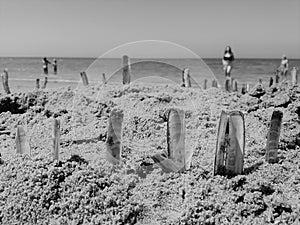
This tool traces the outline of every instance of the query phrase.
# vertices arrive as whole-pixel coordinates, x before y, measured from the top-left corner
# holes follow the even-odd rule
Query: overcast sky
[[[67,0],[0,0],[0,56],[32,56],[97,57],[117,46],[129,42],[144,40],[161,40],[173,42],[186,47],[195,52],[201,57],[222,57],[223,51],[226,45],[231,45],[236,56],[242,58],[277,58],[284,54],[291,58],[300,58],[300,0],[179,0]],[[145,46],[139,49],[140,53],[152,51]],[[167,47],[162,49],[163,53],[168,51]],[[176,51],[172,51],[172,56],[176,56]],[[178,53],[179,58],[182,53]]]

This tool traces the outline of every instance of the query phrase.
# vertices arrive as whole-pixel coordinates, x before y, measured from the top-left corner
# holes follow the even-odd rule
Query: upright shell
[[[29,142],[27,137],[25,129],[20,125],[18,125],[16,131],[16,139],[15,137],[16,145],[16,153],[19,154],[25,154],[30,155],[31,153]]]
[[[107,147],[106,154],[106,159],[110,162],[114,164],[119,163],[121,159],[122,141],[122,125],[124,114],[123,115],[123,110],[114,108],[111,112],[110,117],[108,122],[108,126],[106,144],[106,149]]]
[[[167,131],[167,140],[168,158],[172,160],[177,164],[181,167],[179,168],[185,169],[186,165],[185,158],[185,129],[184,112],[183,110],[175,109],[170,109],[168,114]]]
[[[275,110],[272,115],[271,120],[270,126],[267,138],[266,151],[266,161],[270,163],[274,163],[278,161],[278,156],[277,158],[278,153],[278,149],[280,134],[282,120],[283,114],[281,111]]]
[[[217,136],[217,141],[215,158],[214,171],[214,175],[233,175],[242,174],[243,170],[243,161],[245,145],[245,126],[244,117],[242,113],[238,111],[234,111],[227,113],[223,110],[221,113],[220,119]]]
[[[60,121],[58,119],[54,118],[53,121],[53,126],[52,141],[53,157],[54,160],[59,160],[59,153],[60,137]]]
[[[123,84],[130,84],[131,78],[131,69],[130,60],[128,56],[126,55],[124,55],[123,58]]]

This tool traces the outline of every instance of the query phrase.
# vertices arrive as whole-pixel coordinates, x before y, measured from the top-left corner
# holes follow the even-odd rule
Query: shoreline
[[[82,81],[79,75],[77,80],[59,79],[54,79],[58,77],[55,75],[50,76],[42,76],[34,78],[19,78],[9,77],[9,83],[10,91],[13,93],[19,93],[20,91],[25,92],[29,92],[36,89],[36,80],[39,79],[40,81],[40,85],[42,86],[44,82],[44,78],[46,77],[48,78],[48,82],[45,90],[52,90],[56,88],[61,88],[71,86],[69,87],[75,88],[79,87],[83,85]],[[159,77],[154,77],[155,79],[151,81],[151,76],[143,78],[133,79],[131,83],[134,84],[153,86],[161,85],[162,87],[166,85],[174,85],[180,87],[182,83],[177,83],[174,81]],[[192,80],[192,85],[191,89],[197,89],[202,90],[204,86],[204,78],[201,83],[196,82],[198,81]],[[119,81],[113,81],[107,80],[107,86],[122,86],[121,78],[118,78]],[[88,79],[90,85],[99,85],[103,86],[103,82],[99,76],[99,80]],[[220,81],[224,82],[218,82],[218,86],[221,90],[225,90],[225,77]],[[268,90],[269,88],[269,80],[264,80],[263,83],[265,89]],[[211,88],[213,79],[207,79],[207,88]],[[238,91],[240,94],[243,83],[238,83]],[[254,87],[258,82],[248,83],[250,88]],[[5,94],[4,89],[2,83],[0,89],[0,93]],[[287,79],[280,82],[286,81],[284,82],[290,81],[292,75],[288,75]],[[275,84],[275,78],[276,77],[272,76]],[[61,74],[58,78],[62,78]],[[258,79],[262,76],[257,76]],[[266,77],[270,79],[270,76]],[[145,80],[150,80],[146,82]]]

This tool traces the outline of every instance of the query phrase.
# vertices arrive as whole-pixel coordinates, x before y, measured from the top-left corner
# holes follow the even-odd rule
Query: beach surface
[[[133,84],[129,86],[95,84],[84,87],[80,84],[76,87],[49,88],[28,92],[23,92],[0,96],[0,128],[11,133],[0,135],[1,148],[0,185],[0,224],[26,224],[298,224],[300,215],[300,123],[300,86],[285,81],[270,88],[264,96],[257,98],[237,93],[226,93],[214,87],[204,91],[196,88],[185,88],[170,84]],[[221,110],[239,110],[244,113],[246,128],[246,143],[243,174],[234,177],[214,176],[213,171],[218,124]],[[181,173],[163,173],[160,167],[152,161],[152,154],[167,152],[166,135],[166,124],[163,117],[166,110],[173,107],[185,110],[186,138],[186,148],[194,151],[190,169]],[[122,135],[122,163],[115,167],[105,160],[107,126],[110,113],[113,108],[124,109],[124,117]],[[283,117],[278,154],[279,162],[272,164],[265,163],[265,153],[266,141],[271,115],[274,110],[283,111]],[[31,157],[16,155],[15,138],[17,125],[22,125],[26,128],[31,148]],[[52,118],[56,118],[61,122],[60,162],[54,162],[52,154]]]

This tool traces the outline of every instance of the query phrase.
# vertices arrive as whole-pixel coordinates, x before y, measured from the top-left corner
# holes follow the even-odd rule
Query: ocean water
[[[225,79],[221,59],[131,59],[132,78],[132,82],[163,83],[175,83],[180,85],[182,72],[183,68],[189,68],[193,87],[203,87],[204,79],[208,79],[208,86],[211,86],[212,80],[217,79],[220,86],[223,86]],[[49,66],[49,73],[48,78],[49,82],[47,87],[53,88],[63,86],[77,86],[81,81],[80,76],[80,72],[84,71],[87,73],[90,83],[102,83],[102,75],[104,72],[108,82],[114,83],[118,83],[122,82],[122,59],[107,59],[79,58],[56,58],[58,63],[58,74],[54,76],[52,65]],[[35,79],[40,78],[42,83],[44,78],[42,67],[42,62],[41,58],[6,58],[2,57],[0,60],[0,69],[1,73],[6,67],[9,72],[9,83],[12,91],[28,90],[35,88]],[[265,85],[267,85],[270,79],[274,74],[280,63],[280,59],[235,59],[231,76],[237,80],[240,87],[244,82],[253,85],[257,82],[259,78],[262,78]],[[289,59],[289,65],[291,69],[294,66],[300,68],[300,59]],[[1,84],[0,91],[3,92],[3,88]],[[52,62],[52,57],[48,59]]]

